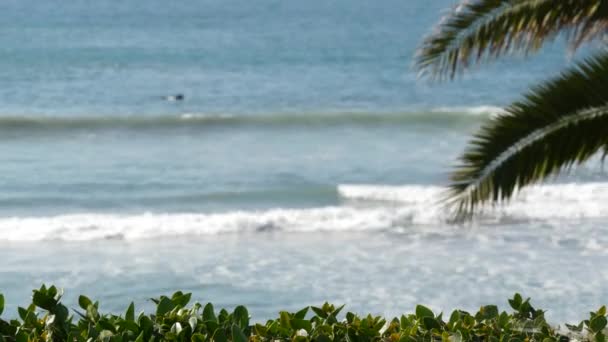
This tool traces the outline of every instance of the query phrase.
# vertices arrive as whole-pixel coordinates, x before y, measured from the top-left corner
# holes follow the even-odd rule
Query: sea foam
[[[278,208],[260,211],[235,211],[223,213],[164,213],[118,214],[85,213],[44,217],[10,217],[0,218],[0,239],[13,241],[122,239],[135,240],[174,236],[191,236],[230,233],[250,233],[274,231],[294,232],[349,231],[406,231],[410,229],[427,229],[447,226],[448,214],[439,203],[445,191],[443,187],[416,185],[401,186],[351,185],[340,185],[337,190],[342,200],[340,205],[317,208],[291,209]],[[519,221],[541,221],[551,223],[572,219],[608,217],[608,183],[570,183],[535,186],[525,189],[511,202],[507,205],[483,212],[476,220],[495,223]]]
[[[501,107],[489,105],[481,105],[479,106],[472,106],[468,107],[464,106],[456,106],[450,107],[446,106],[434,108],[432,111],[434,113],[444,113],[467,114],[477,116],[487,115],[494,116],[505,113],[505,109]]]

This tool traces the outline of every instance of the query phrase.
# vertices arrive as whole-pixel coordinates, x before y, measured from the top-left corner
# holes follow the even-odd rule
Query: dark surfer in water
[[[185,98],[183,94],[177,94],[175,95],[165,96],[164,99],[168,101],[183,101]]]

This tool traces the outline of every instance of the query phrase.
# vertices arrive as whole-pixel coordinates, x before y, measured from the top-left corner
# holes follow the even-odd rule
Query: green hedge
[[[54,286],[48,288],[44,286],[33,291],[32,305],[18,308],[18,319],[8,321],[0,319],[0,341],[26,342],[31,341],[208,341],[222,342],[271,341],[319,342],[340,341],[356,342],[377,341],[568,341],[572,339],[583,340],[604,341],[604,330],[607,324],[605,307],[591,313],[589,318],[576,326],[568,325],[562,329],[553,328],[545,321],[544,311],[533,308],[528,300],[517,294],[509,301],[513,313],[501,312],[493,305],[483,306],[475,315],[458,309],[445,317],[441,314],[437,315],[422,305],[416,306],[415,313],[388,320],[381,317],[369,315],[362,317],[350,312],[340,315],[343,306],[337,307],[326,303],[320,307],[308,307],[294,313],[280,312],[279,317],[262,324],[252,324],[247,309],[240,305],[231,312],[224,310],[216,311],[211,303],[204,305],[198,303],[188,306],[191,297],[190,293],[175,292],[171,297],[162,296],[152,300],[156,305],[155,312],[149,315],[142,313],[136,315],[134,304],[130,304],[123,315],[99,313],[99,304],[84,296],[79,297],[80,310],[74,310],[73,315],[61,302],[61,292]],[[4,309],[4,298],[0,293],[0,317]]]

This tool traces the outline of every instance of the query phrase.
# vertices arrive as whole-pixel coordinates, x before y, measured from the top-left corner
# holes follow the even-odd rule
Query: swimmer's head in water
[[[185,96],[182,94],[178,94],[174,95],[168,96],[163,97],[168,101],[180,101],[184,100]]]

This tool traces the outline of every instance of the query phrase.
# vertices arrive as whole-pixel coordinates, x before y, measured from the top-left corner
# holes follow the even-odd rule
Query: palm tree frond
[[[425,39],[418,53],[416,67],[423,74],[442,79],[454,77],[459,69],[465,68],[473,62],[478,62],[486,58],[495,58],[508,53],[521,52],[526,54],[537,51],[547,41],[552,39],[560,32],[565,32],[573,49],[584,42],[606,33],[608,29],[608,2],[599,0],[473,0],[460,5],[439,26],[438,30]]]
[[[598,56],[588,59],[555,79],[534,88],[520,102],[516,102],[506,109],[505,113],[493,119],[478,132],[461,158],[462,163],[452,175],[452,183],[447,203],[454,208],[457,219],[463,219],[471,215],[476,207],[488,202],[494,204],[506,201],[520,188],[526,185],[543,180],[561,170],[583,162],[608,145],[608,56],[608,52],[604,52]]]

